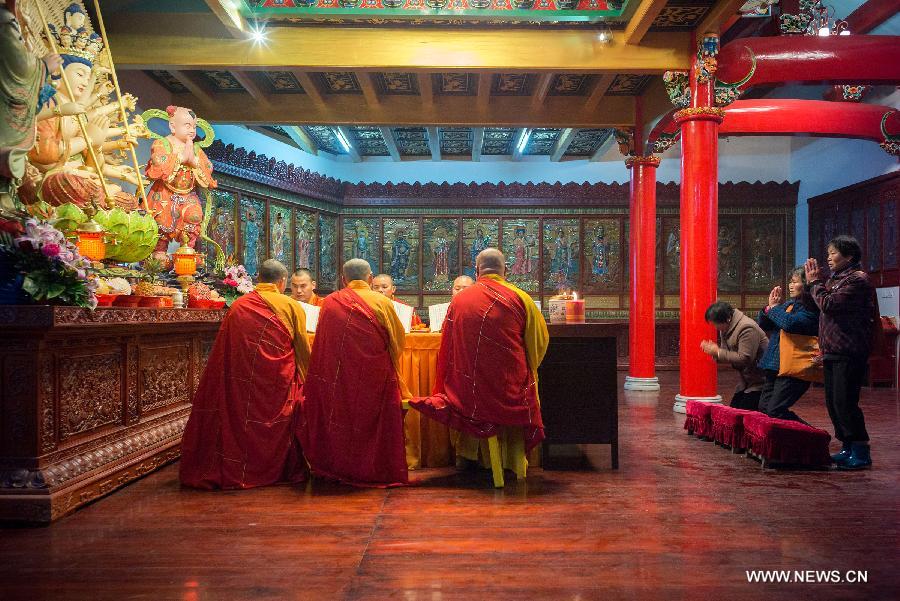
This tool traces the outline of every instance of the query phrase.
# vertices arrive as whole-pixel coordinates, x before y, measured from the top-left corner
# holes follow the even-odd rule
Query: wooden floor
[[[900,489],[899,403],[895,390],[864,390],[864,408],[873,442],[874,470],[863,472],[761,470],[758,463],[686,435],[671,409],[678,373],[665,373],[662,394],[620,398],[621,470],[609,471],[607,449],[597,449],[599,468],[589,471],[532,471],[528,480],[494,492],[487,473],[458,473],[451,469],[414,472],[416,486],[391,490],[356,490],[318,482],[307,487],[282,486],[241,492],[208,493],[180,489],[174,464],[46,528],[0,530],[0,599],[144,599],[153,600],[252,599],[551,600],[626,599],[900,599],[898,559]],[[867,570],[868,584],[747,584],[746,569]],[[815,425],[831,428],[822,404],[822,391],[813,389],[796,410]],[[725,377],[719,387],[726,393],[731,381]]]

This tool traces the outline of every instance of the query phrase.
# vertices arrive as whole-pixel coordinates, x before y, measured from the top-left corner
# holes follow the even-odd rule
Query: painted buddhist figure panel
[[[344,261],[354,258],[360,258],[366,260],[371,266],[373,273],[381,272],[379,260],[380,246],[379,218],[351,218],[343,219],[343,251],[342,255]]]
[[[270,231],[270,247],[269,256],[281,262],[291,273],[293,270],[293,240],[291,218],[291,208],[272,203],[270,207],[269,225]]]
[[[316,213],[295,209],[294,213],[295,225],[294,240],[295,258],[295,269],[305,268],[311,270],[314,280],[317,273],[316,258],[317,236],[317,223],[318,219]]]
[[[667,217],[663,219],[661,240],[662,248],[663,291],[667,292],[678,292],[680,289],[680,222],[678,217]]]
[[[463,231],[463,274],[475,278],[475,259],[482,250],[489,247],[499,247],[499,219],[486,218],[462,219]]]
[[[764,292],[770,291],[775,285],[783,285],[784,243],[784,221],[782,216],[763,217],[757,216],[744,217],[743,265],[744,264],[745,291]]]
[[[502,250],[506,256],[507,266],[507,279],[523,290],[530,292],[537,292],[539,287],[538,276],[540,236],[538,219],[504,219],[502,227]]]
[[[213,190],[212,195],[213,203],[212,203],[208,233],[209,237],[220,246],[227,259],[234,257],[236,249],[237,230],[235,219],[235,205],[236,201],[234,192],[223,190]],[[204,242],[208,264],[212,265],[215,260],[215,248],[210,244]]]
[[[419,291],[419,228],[418,219],[384,219],[384,238],[382,263],[383,267],[382,271],[391,275],[395,285],[399,291]]]
[[[424,218],[423,223],[423,288],[427,291],[446,291],[450,289],[452,281],[460,274],[458,250],[458,220],[449,218]]]
[[[624,260],[622,252],[622,241],[620,229],[620,220],[615,218],[605,218],[599,219],[593,218],[584,220],[585,292],[619,291],[622,287]]]
[[[247,270],[248,274],[255,277],[258,273],[259,266],[265,259],[267,244],[267,238],[265,228],[265,203],[260,199],[249,197],[242,197],[240,205],[241,233],[241,239],[243,263]]]
[[[317,281],[320,289],[333,290],[337,287],[338,282],[337,247],[337,216],[319,214],[319,265]]]
[[[578,219],[545,219],[543,223],[543,287],[545,291],[553,293],[574,290],[578,290],[579,282],[580,246],[580,225]]]
[[[735,292],[740,290],[741,276],[741,238],[740,233],[741,221],[739,217],[724,217],[720,216],[718,232],[718,290],[722,292]]]

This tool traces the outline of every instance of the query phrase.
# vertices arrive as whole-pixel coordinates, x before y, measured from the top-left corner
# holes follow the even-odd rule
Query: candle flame
[[[573,300],[578,300],[577,292],[574,292],[573,295]]]

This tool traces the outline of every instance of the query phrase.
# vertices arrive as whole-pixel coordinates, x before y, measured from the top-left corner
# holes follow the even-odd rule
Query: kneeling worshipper
[[[389,299],[405,305],[402,301],[395,299],[396,287],[390,274],[379,274],[373,278],[372,286],[372,290],[385,296]],[[423,328],[424,324],[415,311],[412,312],[411,328]]]
[[[298,428],[306,458],[313,474],[357,486],[383,487],[405,485],[408,481],[403,429],[402,402],[411,396],[398,374],[398,361],[404,347],[404,330],[390,300],[370,288],[372,280],[371,268],[364,259],[352,259],[344,263],[342,277],[345,287],[325,298],[319,317],[310,365],[306,380]]]
[[[284,294],[288,271],[279,261],[267,260],[259,268],[259,282],[254,291],[235,300],[222,323],[194,398],[191,413],[183,436],[180,478],[183,485],[206,489],[248,488],[267,485],[282,481],[297,482],[305,480],[305,464],[295,431],[295,412],[299,406],[302,385],[310,358],[310,349],[306,331],[306,317],[300,305]]]
[[[705,314],[706,321],[714,326],[719,333],[720,345],[710,340],[701,341],[701,350],[719,363],[728,363],[738,372],[739,380],[729,406],[736,408],[758,411],[765,377],[758,365],[768,346],[768,338],[757,322],[726,302],[718,301],[708,307]]]
[[[503,468],[512,470],[519,478],[524,478],[527,470],[526,454],[543,440],[544,432],[538,397],[537,370],[547,350],[549,335],[543,316],[529,295],[505,280],[505,258],[499,250],[491,248],[482,251],[476,258],[476,283],[453,296],[443,325],[441,346],[438,357],[435,390],[431,397],[416,397],[409,402],[411,407],[461,433],[456,450],[457,456],[477,462],[481,451],[482,464],[490,466],[486,440],[496,435],[500,443]]]

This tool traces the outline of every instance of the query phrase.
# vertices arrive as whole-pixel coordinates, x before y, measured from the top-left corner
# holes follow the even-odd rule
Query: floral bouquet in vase
[[[225,298],[229,307],[235,299],[254,290],[254,285],[251,278],[243,265],[225,267],[224,277],[219,288],[221,293]]]
[[[5,287],[11,286],[18,287],[34,302],[50,304],[76,306],[93,309],[97,306],[96,290],[97,282],[87,274],[87,269],[91,267],[90,261],[81,256],[76,246],[65,238],[64,234],[48,223],[30,219],[25,224],[25,233],[15,238],[12,246],[0,245],[0,273],[4,281],[0,283]]]

